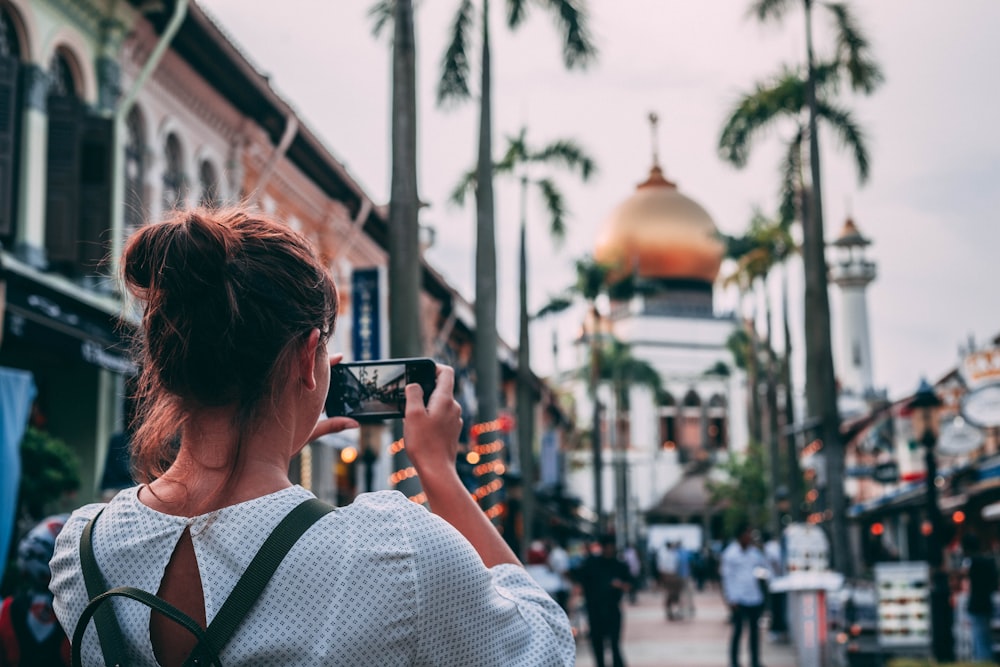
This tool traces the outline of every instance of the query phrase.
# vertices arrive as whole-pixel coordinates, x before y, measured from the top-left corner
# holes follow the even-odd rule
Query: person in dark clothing
[[[968,579],[969,594],[967,608],[971,623],[973,659],[977,661],[993,662],[991,630],[991,621],[993,614],[992,594],[997,590],[1000,579],[995,561],[991,556],[982,554],[978,537],[972,533],[962,537],[962,548],[964,556],[963,570]]]
[[[623,595],[631,589],[632,581],[628,565],[617,556],[614,535],[607,535],[600,538],[600,552],[587,557],[580,566],[570,572],[571,578],[580,585],[583,591],[588,616],[590,641],[597,667],[606,667],[605,657],[606,645],[610,645],[613,667],[625,667],[620,648],[622,621],[621,603]]]
[[[69,515],[55,515],[42,520],[19,543],[17,552],[18,592],[0,602],[0,667],[62,667],[70,665],[70,643],[56,619],[52,607],[52,594],[48,589],[51,574],[49,562],[53,554],[55,539]]]

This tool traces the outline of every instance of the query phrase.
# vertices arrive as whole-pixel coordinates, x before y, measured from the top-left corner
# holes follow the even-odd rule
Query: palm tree
[[[604,530],[602,469],[603,465],[601,437],[601,407],[598,397],[598,387],[602,377],[601,348],[606,330],[606,322],[597,305],[598,298],[604,293],[613,299],[627,299],[635,292],[635,285],[632,275],[613,283],[609,277],[614,268],[598,263],[590,256],[575,261],[576,283],[554,298],[535,314],[536,319],[564,311],[582,299],[586,305],[587,311],[584,337],[589,346],[590,362],[585,367],[588,379],[588,391],[592,407],[592,419],[591,440],[595,509],[598,530]]]
[[[821,176],[818,127],[821,117],[840,131],[842,140],[857,147],[861,139],[860,131],[845,133],[846,128],[857,129],[849,113],[832,105],[832,96],[841,77],[845,74],[853,91],[871,94],[882,80],[882,73],[870,54],[870,45],[844,3],[821,3],[833,16],[836,32],[835,51],[831,60],[819,63],[814,54],[812,16],[814,0],[753,0],[749,13],[761,21],[780,20],[800,2],[805,14],[806,70],[788,82],[801,92],[801,104],[797,105],[796,116],[805,113],[805,123],[799,125],[809,143],[810,184],[807,210],[803,211],[803,259],[805,276],[806,339],[807,401],[810,413],[820,419],[820,435],[827,448],[829,499],[834,518],[832,539],[835,566],[849,576],[853,569],[847,547],[846,502],[843,485],[843,445],[840,435],[835,374],[833,366],[822,210]],[[745,136],[792,111],[788,107],[772,105],[760,108],[755,116],[760,122],[745,127]],[[719,149],[726,158],[726,129]],[[866,167],[858,172],[863,178],[868,174]],[[739,166],[739,159],[727,158]]]
[[[373,32],[378,35],[389,22],[393,24],[392,57],[393,66],[391,127],[392,147],[391,188],[389,214],[388,247],[389,312],[390,322],[398,324],[389,328],[389,355],[395,358],[420,357],[424,352],[421,331],[420,287],[421,255],[412,251],[419,246],[418,212],[420,207],[417,185],[415,42],[412,0],[383,0],[370,9],[369,14],[374,20]],[[404,492],[411,497],[419,493],[419,483],[416,477],[400,482]],[[394,467],[398,470],[410,467],[404,449],[395,455]],[[395,438],[401,437],[401,427],[397,423]]]
[[[498,336],[496,326],[497,284],[493,184],[492,131],[492,78],[489,0],[459,0],[456,14],[452,24],[451,39],[444,55],[437,94],[439,104],[468,100],[471,96],[469,84],[470,70],[471,29],[478,13],[481,35],[480,52],[479,135],[476,177],[477,220],[475,305],[476,335],[474,361],[479,422],[492,422],[498,413],[499,364],[498,359]],[[584,4],[578,0],[549,0],[541,5],[553,14],[561,34],[560,45],[566,68],[584,67],[596,56],[587,25],[587,14]],[[506,22],[511,30],[519,28],[526,19],[530,4],[527,0],[505,0]]]
[[[757,332],[753,316],[747,324],[748,341],[751,351],[747,358],[747,366],[751,389],[751,434],[763,443],[763,429],[758,414],[760,400],[758,388],[760,378],[764,380],[766,413],[768,420],[766,431],[772,499],[776,508],[784,458],[792,476],[797,465],[795,448],[789,449],[786,458],[782,456],[779,436],[778,389],[781,373],[772,338],[772,309],[768,279],[774,267],[787,261],[796,248],[788,226],[782,219],[770,220],[758,210],[754,214],[745,235],[729,244],[729,256],[737,260],[737,269],[725,282],[737,282],[743,291],[753,291],[755,286],[760,288],[763,295],[765,328],[762,338]],[[783,316],[787,324],[787,301],[783,306]],[[772,512],[772,521],[778,521],[778,511]],[[766,361],[758,354],[761,346],[766,356]],[[791,395],[786,393],[786,401],[791,401]]]
[[[578,173],[581,179],[586,183],[596,170],[594,161],[585,150],[571,140],[565,139],[554,141],[538,149],[530,147],[526,140],[527,129],[523,127],[516,136],[507,138],[507,147],[502,159],[494,164],[494,174],[513,174],[520,171],[521,194],[519,249],[519,330],[517,396],[517,418],[518,440],[523,482],[521,508],[523,520],[522,547],[525,555],[532,540],[535,502],[534,493],[534,393],[531,382],[530,359],[529,315],[527,301],[527,251],[526,238],[527,216],[527,192],[529,185],[534,186],[541,196],[549,215],[549,232],[557,243],[564,239],[566,211],[564,194],[550,177],[532,178],[530,172],[533,167],[560,166]],[[468,192],[476,189],[476,170],[469,170],[452,192],[451,202],[462,205]]]

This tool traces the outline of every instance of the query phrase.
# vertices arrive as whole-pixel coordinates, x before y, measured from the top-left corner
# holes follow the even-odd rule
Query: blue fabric
[[[982,614],[970,613],[969,616],[971,622],[972,638],[973,659],[977,661],[993,662],[992,647],[992,632],[990,623],[991,619],[990,615]]]
[[[21,467],[19,449],[26,428],[31,406],[36,394],[36,390],[32,374],[27,371],[0,367],[0,572],[4,571],[15,519],[18,487]]]

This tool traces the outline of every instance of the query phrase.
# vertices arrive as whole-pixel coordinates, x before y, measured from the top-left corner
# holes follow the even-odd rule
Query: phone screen
[[[342,363],[332,367],[330,387],[326,402],[326,416],[345,416],[361,421],[378,421],[403,417],[405,409],[405,385],[418,382],[423,388],[425,405],[435,385],[436,369],[435,361],[427,358],[416,358]]]

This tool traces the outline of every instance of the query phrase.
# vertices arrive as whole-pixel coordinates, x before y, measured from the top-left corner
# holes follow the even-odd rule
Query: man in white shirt
[[[737,538],[723,551],[721,563],[721,576],[723,595],[732,612],[732,623],[733,627],[730,648],[730,667],[739,667],[739,646],[744,624],[748,625],[749,647],[752,667],[761,667],[759,656],[759,621],[764,605],[764,595],[758,575],[769,571],[764,555],[752,542],[752,529],[749,523],[741,523],[737,529]]]
[[[675,609],[679,605],[683,581],[679,575],[679,554],[673,543],[666,542],[657,550],[656,560],[657,569],[661,585],[665,592],[665,604],[666,616],[668,620],[676,620],[679,616],[679,610]]]

